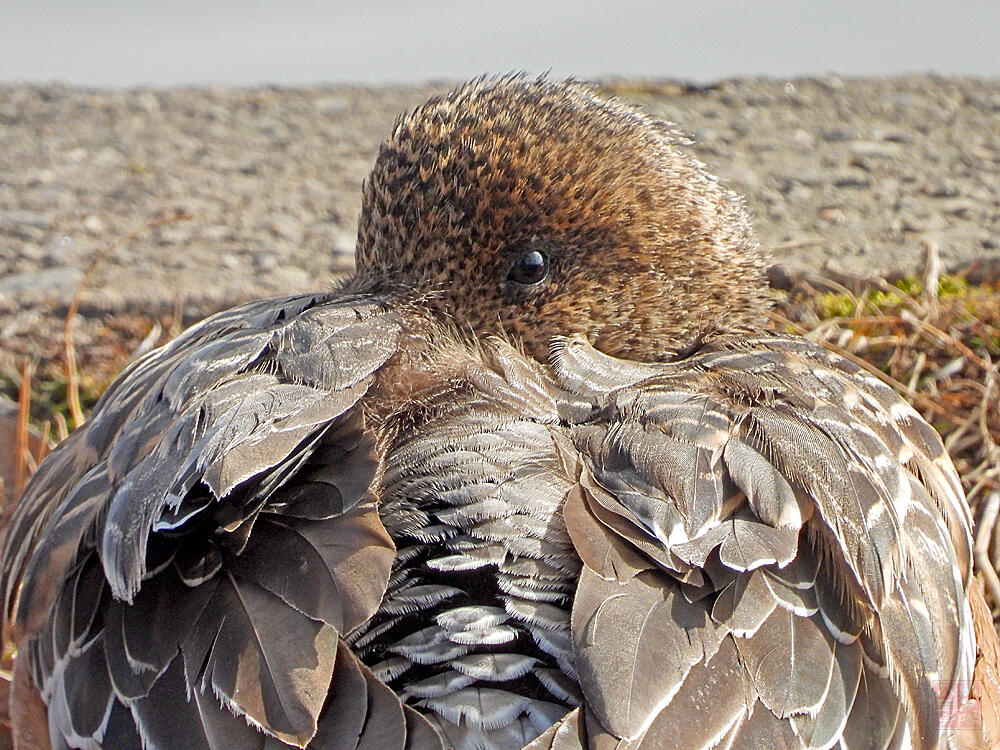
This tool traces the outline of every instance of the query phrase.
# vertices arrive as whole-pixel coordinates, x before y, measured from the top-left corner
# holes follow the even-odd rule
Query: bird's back
[[[54,744],[165,747],[366,746],[377,735],[403,746],[522,747],[578,704],[585,715],[559,736],[590,748],[617,737],[631,747],[759,747],[766,737],[793,747],[894,747],[940,730],[941,711],[966,699],[975,647],[965,598],[970,556],[968,514],[952,468],[935,433],[891,391],[843,360],[800,340],[771,336],[721,338],[681,362],[659,365],[612,360],[575,339],[557,349],[552,374],[500,342],[465,352],[463,364],[374,427],[363,405],[378,396],[380,369],[392,359],[400,322],[379,300],[327,295],[273,301],[213,319],[135,365],[113,386],[87,425],[47,460],[25,494],[3,554],[8,622],[45,703]]]

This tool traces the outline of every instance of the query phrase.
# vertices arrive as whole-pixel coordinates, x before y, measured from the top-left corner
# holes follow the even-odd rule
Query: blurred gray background
[[[215,1],[211,0],[0,0],[0,82],[64,81],[76,85],[108,87],[192,84],[306,84],[326,81],[399,82],[465,78],[486,71],[524,70],[576,76],[659,76],[704,81],[739,75],[791,76],[832,72],[853,75],[929,72],[1000,76],[1000,1],[991,0],[946,3],[939,0],[810,2],[806,0],[621,0],[616,2],[593,0],[502,0],[495,2],[436,0],[284,0]]]

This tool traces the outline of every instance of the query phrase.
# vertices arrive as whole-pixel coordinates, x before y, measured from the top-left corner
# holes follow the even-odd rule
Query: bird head
[[[356,257],[358,281],[404,288],[430,312],[477,336],[501,334],[523,344],[533,356],[545,360],[553,337],[581,334],[604,353],[644,360],[666,359],[715,331],[760,326],[767,307],[763,263],[741,200],[678,148],[682,140],[671,127],[620,101],[603,99],[584,84],[511,76],[475,81],[430,101],[399,121],[382,147],[364,187]]]

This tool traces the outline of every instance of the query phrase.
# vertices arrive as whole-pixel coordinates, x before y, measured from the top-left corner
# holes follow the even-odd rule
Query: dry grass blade
[[[52,446],[51,435],[51,422],[47,420],[42,425],[41,437],[34,457],[35,465],[39,464],[51,451]]]
[[[81,426],[85,420],[80,398],[79,379],[75,348],[72,335],[72,315],[75,315],[75,306],[71,305],[71,314],[67,314],[64,336],[64,353],[66,373],[67,405],[75,427]]]
[[[64,416],[60,413],[57,412],[52,415],[52,420],[56,426],[56,444],[57,444],[68,438],[69,432],[68,424]]]
[[[977,530],[974,549],[975,560],[977,568],[981,571],[987,588],[993,601],[1000,601],[1000,580],[990,557],[992,537],[1000,512],[1000,493],[993,491],[982,505],[982,510],[977,521]]]
[[[982,368],[988,371],[993,366],[990,361],[981,357],[971,349],[959,338],[947,332],[941,330],[927,321],[919,318],[908,310],[903,310],[900,315],[901,320],[912,325],[928,335],[931,343],[940,343],[953,348]]]
[[[15,464],[14,483],[11,501],[14,502],[21,494],[29,476],[28,458],[30,454],[29,445],[29,423],[32,365],[29,360],[25,360],[22,366],[18,403],[17,423],[15,437]]]
[[[938,294],[942,269],[940,258],[938,243],[931,239],[922,237],[921,242],[924,251],[925,263],[923,278],[923,287],[925,294],[934,299],[938,299]]]

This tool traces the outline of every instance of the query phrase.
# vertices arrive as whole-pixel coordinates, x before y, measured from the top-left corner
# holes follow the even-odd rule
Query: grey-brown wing
[[[633,748],[830,748],[937,747],[941,713],[969,696],[975,644],[966,595],[971,558],[969,517],[955,473],[935,432],[892,391],[850,365],[803,340],[765,336],[717,341],[677,364],[643,365],[612,360],[574,339],[560,349],[555,361],[564,385],[593,404],[594,413],[571,421],[570,433],[585,459],[580,492],[570,495],[565,508],[567,527],[585,563],[574,603],[572,626],[591,748],[620,741]]]
[[[131,366],[105,394],[89,421],[44,462],[26,490],[2,553],[7,637],[18,641],[48,710],[52,747],[144,747],[157,748],[237,748],[303,746],[319,732],[335,737],[327,745],[404,747],[408,720],[418,737],[421,728],[339,643],[339,638],[376,611],[395,552],[368,491],[378,468],[372,439],[358,405],[379,369],[396,350],[398,323],[377,299],[313,295],[260,302],[212,317]],[[363,723],[346,731],[324,707],[335,705]],[[338,695],[338,686],[355,684],[367,689]],[[366,722],[374,711],[391,718]]]

